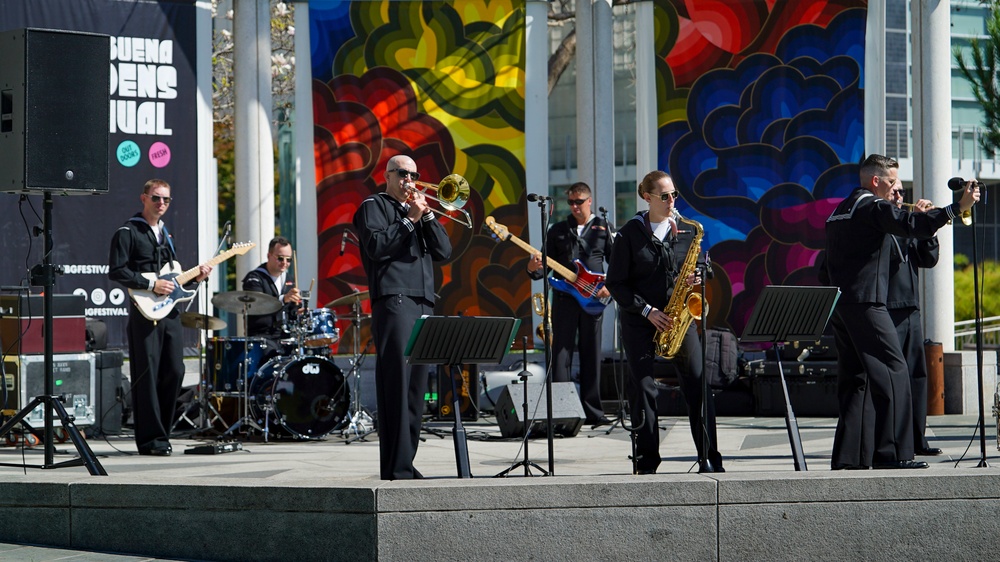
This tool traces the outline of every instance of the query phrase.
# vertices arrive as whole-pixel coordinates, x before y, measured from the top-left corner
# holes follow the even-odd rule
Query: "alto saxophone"
[[[701,243],[704,233],[702,225],[696,221],[684,218],[675,210],[674,218],[679,223],[687,223],[694,227],[695,234],[677,278],[671,297],[663,312],[673,321],[667,330],[656,332],[653,340],[656,347],[656,354],[666,358],[673,358],[679,350],[684,337],[691,323],[695,319],[701,320],[703,312],[703,304],[701,295],[693,289],[689,279],[695,271]]]

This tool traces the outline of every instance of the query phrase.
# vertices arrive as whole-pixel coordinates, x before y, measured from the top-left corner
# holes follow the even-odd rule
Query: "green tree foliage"
[[[1000,60],[1000,1],[992,0],[988,3],[990,8],[990,15],[986,22],[987,39],[983,40],[974,36],[970,40],[971,61],[967,60],[960,47],[953,48],[953,55],[962,75],[971,85],[972,92],[985,113],[984,122],[985,131],[979,138],[979,144],[987,154],[1000,153],[1000,77],[998,73],[998,60]]]
[[[974,291],[973,268],[968,265],[955,271],[954,278],[955,304],[955,321],[974,320],[975,297]],[[995,291],[984,291],[983,287],[997,287],[1000,282],[1000,264],[993,261],[986,261],[981,268],[979,283],[983,319],[1000,315],[1000,295]]]

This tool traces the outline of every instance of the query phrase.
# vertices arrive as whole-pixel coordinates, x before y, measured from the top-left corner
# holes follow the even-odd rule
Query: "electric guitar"
[[[553,289],[573,296],[586,313],[599,316],[610,301],[610,297],[600,298],[596,297],[596,293],[604,286],[605,274],[590,272],[579,259],[573,261],[577,272],[572,272],[560,263],[546,256],[546,263],[549,268],[561,275],[564,279],[550,278],[550,284]],[[487,216],[484,222],[500,241],[510,241],[530,254],[538,256],[541,252],[522,240],[510,233],[506,226],[496,222],[492,216]]]
[[[195,296],[196,291],[184,289],[184,285],[199,275],[201,265],[215,266],[235,255],[244,255],[257,244],[248,242],[236,244],[228,250],[222,252],[204,263],[182,272],[179,262],[173,261],[163,266],[159,273],[150,272],[142,273],[143,277],[152,280],[164,279],[172,281],[175,286],[173,291],[167,295],[161,295],[148,290],[129,289],[130,297],[137,308],[144,317],[152,321],[157,321],[166,317],[177,303],[189,301]]]

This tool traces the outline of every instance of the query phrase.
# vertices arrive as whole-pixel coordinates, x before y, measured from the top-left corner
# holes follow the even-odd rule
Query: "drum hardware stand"
[[[361,403],[360,392],[361,365],[366,355],[360,348],[361,320],[361,314],[360,301],[355,301],[352,305],[352,329],[354,333],[352,345],[353,357],[351,361],[352,365],[351,369],[345,377],[345,384],[354,374],[354,397],[353,412],[348,425],[342,432],[343,437],[354,434],[346,440],[344,444],[349,444],[355,441],[363,441],[366,436],[376,431],[373,419]]]
[[[529,415],[528,385],[527,383],[530,373],[527,369],[527,336],[523,336],[522,345],[522,361],[525,369],[517,375],[523,386],[523,411],[525,434],[522,444],[523,450],[523,460],[517,462],[495,476],[496,477],[505,477],[516,468],[520,466],[524,466],[524,477],[533,476],[529,469],[534,468],[541,472],[543,477],[550,474],[540,466],[529,460],[528,444],[530,440],[529,433],[534,421]]]
[[[252,428],[262,432],[267,443],[268,433],[267,427],[262,428],[249,416],[249,366],[250,362],[249,353],[249,338],[244,335],[244,350],[242,366],[242,372],[238,379],[242,384],[242,389],[239,394],[240,406],[242,413],[242,417],[229,427],[222,435],[223,437],[234,433],[245,423]],[[250,304],[244,302],[242,314],[244,334],[248,334],[248,320]]]

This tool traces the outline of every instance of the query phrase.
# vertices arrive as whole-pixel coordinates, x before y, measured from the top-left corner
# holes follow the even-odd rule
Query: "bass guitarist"
[[[159,321],[151,321],[130,301],[127,331],[134,412],[136,446],[140,455],[169,456],[172,452],[169,435],[184,374],[182,330],[178,310],[174,309]],[[109,255],[109,278],[133,290],[151,291],[158,295],[167,295],[175,291],[174,282],[167,279],[149,279],[141,274],[160,272],[163,266],[177,259],[172,238],[162,220],[172,201],[170,185],[163,180],[151,179],[145,183],[140,199],[144,208],[114,232]],[[212,267],[203,263],[191,284],[195,285],[209,276]]]
[[[578,350],[580,358],[580,397],[588,425],[597,426],[611,423],[604,413],[601,401],[599,363],[601,343],[600,338],[603,313],[594,314],[586,311],[578,301],[579,296],[556,289],[551,302],[553,382],[569,382],[574,350]],[[591,188],[585,183],[577,182],[565,190],[571,214],[567,219],[551,226],[546,238],[546,257],[574,270],[574,260],[578,260],[591,272],[604,273],[604,264],[611,257],[612,234],[606,221],[591,212],[592,202]],[[527,265],[529,276],[537,280],[543,277],[541,254],[533,254]],[[598,299],[610,297],[608,290],[603,285],[595,295]],[[553,287],[568,287],[557,282]],[[572,286],[568,286],[569,291],[576,291]]]

